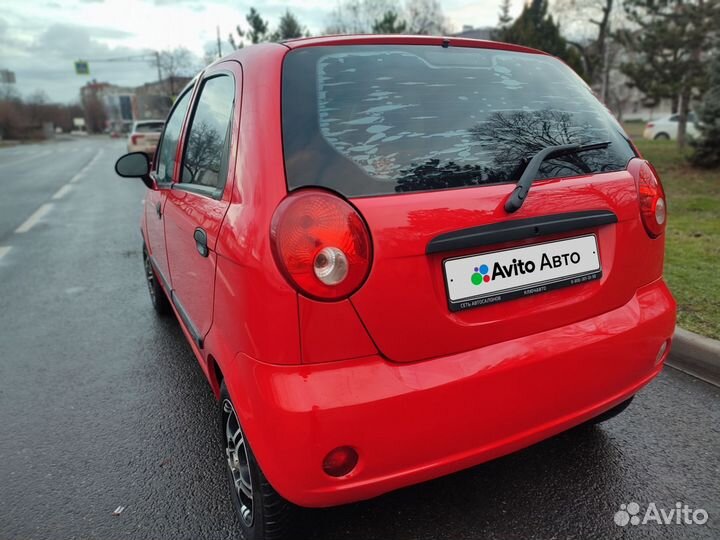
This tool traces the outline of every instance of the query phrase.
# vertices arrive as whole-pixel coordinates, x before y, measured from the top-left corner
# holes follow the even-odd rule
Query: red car
[[[285,531],[294,507],[324,507],[365,499],[475,465],[522,448],[577,425],[614,416],[663,368],[675,323],[675,303],[662,277],[666,215],[665,197],[658,175],[580,78],[559,60],[538,51],[500,43],[437,37],[348,36],[305,39],[243,48],[210,66],[177,98],[151,166],[143,154],[127,154],[116,163],[118,175],[142,178],[148,187],[142,226],[146,278],[156,311],[174,312],[218,399],[232,496],[246,538],[277,538]]]

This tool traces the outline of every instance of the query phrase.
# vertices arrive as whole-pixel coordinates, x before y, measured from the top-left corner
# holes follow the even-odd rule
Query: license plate
[[[470,256],[448,259],[443,262],[449,306],[452,312],[541,293],[554,289],[599,279],[602,274],[596,235],[587,235],[565,240],[561,240]]]

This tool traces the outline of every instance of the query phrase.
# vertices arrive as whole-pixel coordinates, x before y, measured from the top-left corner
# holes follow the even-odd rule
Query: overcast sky
[[[337,0],[242,1],[234,0],[3,0],[0,15],[0,69],[10,69],[16,73],[18,91],[25,96],[41,89],[53,101],[64,102],[77,101],[80,87],[91,78],[124,86],[135,86],[157,79],[156,69],[145,61],[119,62],[95,62],[91,60],[134,56],[149,50],[161,50],[184,46],[201,58],[208,49],[216,48],[216,26],[220,26],[224,53],[231,51],[226,37],[244,17],[253,4],[273,28],[282,13],[289,8],[313,34],[321,33],[328,21],[328,15],[337,4]],[[486,26],[496,24],[500,0],[444,0],[441,5],[454,30],[459,31],[463,24]],[[80,58],[90,60],[90,76],[75,76],[73,62]],[[514,16],[520,11],[523,0],[515,0],[512,5]]]

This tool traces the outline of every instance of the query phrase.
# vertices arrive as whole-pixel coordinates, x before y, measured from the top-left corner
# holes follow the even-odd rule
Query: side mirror
[[[149,189],[155,189],[154,183],[150,177],[150,164],[148,156],[142,152],[133,152],[124,155],[117,160],[115,166],[115,171],[119,176],[127,178],[140,178]]]

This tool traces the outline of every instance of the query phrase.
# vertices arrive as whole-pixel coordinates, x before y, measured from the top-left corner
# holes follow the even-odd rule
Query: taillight
[[[643,161],[636,173],[636,180],[638,189],[640,212],[643,224],[649,236],[655,238],[659,236],[665,231],[667,219],[667,210],[665,194],[656,171],[647,161]]]
[[[646,128],[652,128],[654,127],[654,123],[650,122],[648,124],[647,122]]]
[[[370,270],[372,251],[370,236],[364,220],[353,206],[340,197],[321,190],[309,189],[295,192],[282,201],[274,213],[271,226],[271,242],[276,263],[289,282],[302,294],[320,300],[338,300],[350,296],[363,284]]]
[[[142,135],[136,134],[132,134],[134,135],[131,135],[131,143],[134,145],[138,144],[138,140],[145,137]]]

